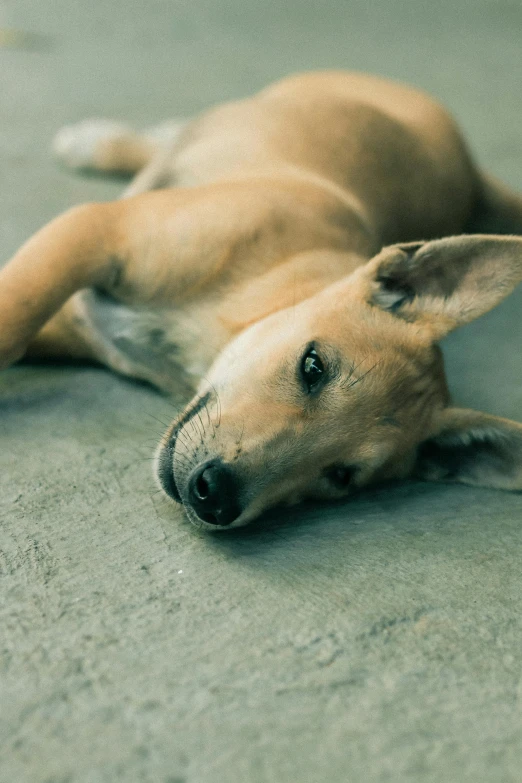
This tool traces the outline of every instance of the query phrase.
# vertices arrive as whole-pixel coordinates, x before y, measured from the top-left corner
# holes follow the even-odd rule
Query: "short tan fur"
[[[26,356],[64,356],[98,360],[118,372],[148,381],[166,391],[183,388],[195,395],[183,414],[169,427],[157,450],[156,471],[163,490],[183,505],[194,523],[225,528],[245,524],[275,504],[342,497],[375,481],[412,476],[522,490],[522,425],[485,414],[451,407],[438,342],[448,332],[488,311],[512,291],[522,276],[522,198],[477,170],[453,120],[440,105],[416,89],[357,73],[325,72],[290,76],[251,98],[217,107],[193,120],[171,123],[144,135],[109,121],[91,121],[62,130],[54,142],[57,155],[70,167],[129,172],[137,176],[119,201],[75,207],[37,232],[0,272],[0,367]]]

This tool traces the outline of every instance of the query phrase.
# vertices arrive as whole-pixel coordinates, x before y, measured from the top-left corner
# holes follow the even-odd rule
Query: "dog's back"
[[[420,91],[379,78],[348,72],[322,72],[289,77],[267,88],[251,98],[216,107],[188,124],[167,153],[163,149],[150,164],[162,186],[194,186],[216,181],[257,176],[291,176],[310,181],[316,179],[330,189],[338,189],[357,201],[383,244],[418,237],[420,224],[426,237],[454,233],[461,230],[469,214],[478,186],[478,179],[462,138],[452,118],[438,103]]]

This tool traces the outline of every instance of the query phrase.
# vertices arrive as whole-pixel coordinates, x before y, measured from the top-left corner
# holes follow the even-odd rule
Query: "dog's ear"
[[[509,490],[522,490],[522,424],[471,410],[452,408],[447,408],[442,413],[437,432],[419,446],[414,472],[414,476],[427,480],[434,480],[460,482],[477,486],[491,487]]]
[[[464,235],[437,240],[389,246],[356,272],[363,287],[361,293],[369,303],[391,313],[400,318],[426,327],[435,339],[439,339],[453,329],[471,321],[490,310],[509,294],[522,279],[522,238],[485,235]]]

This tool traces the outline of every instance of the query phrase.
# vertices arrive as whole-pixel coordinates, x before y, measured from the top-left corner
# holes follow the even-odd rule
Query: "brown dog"
[[[522,425],[480,413],[450,407],[438,340],[454,328],[483,314],[507,296],[522,278],[522,238],[498,235],[522,233],[522,199],[480,175],[451,119],[439,105],[415,90],[365,75],[329,72],[289,77],[248,100],[221,106],[184,125],[165,126],[162,133],[139,136],[114,123],[92,122],[61,131],[56,150],[69,165],[140,173],[122,201],[76,207],[40,230],[0,272],[0,364],[6,366],[27,354],[93,358],[118,371],[170,390],[182,383],[196,389],[196,397],[165,435],[158,450],[157,475],[165,492],[184,506],[192,522],[225,527],[243,525],[274,504],[306,498],[338,498],[369,482],[410,475],[522,490]],[[479,230],[480,235],[450,236]]]

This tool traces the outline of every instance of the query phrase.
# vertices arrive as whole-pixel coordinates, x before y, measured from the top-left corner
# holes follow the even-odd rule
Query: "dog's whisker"
[[[184,464],[192,465],[194,461],[193,455],[189,453],[181,453],[177,452],[175,456],[175,460],[177,463],[180,459]]]
[[[180,464],[184,467],[188,469],[193,467],[197,464],[197,460],[193,454],[189,453],[181,453],[177,452],[175,459],[175,462],[179,468]]]
[[[216,432],[214,424],[210,416],[209,410],[207,404],[205,404],[205,411],[207,415],[208,423],[212,428],[212,434],[211,436],[214,440],[216,436]]]
[[[380,359],[362,375],[358,378],[353,381],[348,387],[348,390],[352,388],[358,383],[368,376],[374,369],[382,363],[383,359]]]
[[[190,466],[194,461],[194,457],[193,453],[186,451],[177,451],[174,458],[174,462],[178,464],[181,462],[182,463]]]
[[[175,461],[183,460],[186,463],[190,463],[193,461],[193,457],[191,453],[189,452],[182,452],[176,451],[176,453],[174,457]]]
[[[205,434],[205,428],[199,410],[197,413],[197,417],[201,425],[201,438],[203,441]]]
[[[176,435],[176,440],[181,438],[182,441],[187,442],[193,443],[192,435],[189,431],[185,425],[181,429],[177,430]]]
[[[177,435],[176,441],[181,443],[180,444],[184,445],[187,450],[190,448],[192,449],[194,442],[190,434],[185,431],[180,431]]]
[[[359,367],[363,365],[367,358],[366,354],[361,361],[356,364],[356,365],[352,363],[349,374],[348,375],[346,380],[350,380]]]
[[[178,455],[176,462],[176,466],[178,469],[181,468],[186,472],[191,472],[192,468],[196,467],[196,462],[188,457],[183,457],[183,455]]]
[[[218,410],[218,422],[215,427],[219,427],[221,419],[221,406],[220,397],[218,392],[214,384],[209,380],[207,376],[202,376],[203,380],[211,387],[214,393],[216,400],[216,406]]]
[[[165,428],[169,426],[170,424],[163,421],[157,417],[147,412],[146,411],[146,415],[153,419],[159,423]]]

